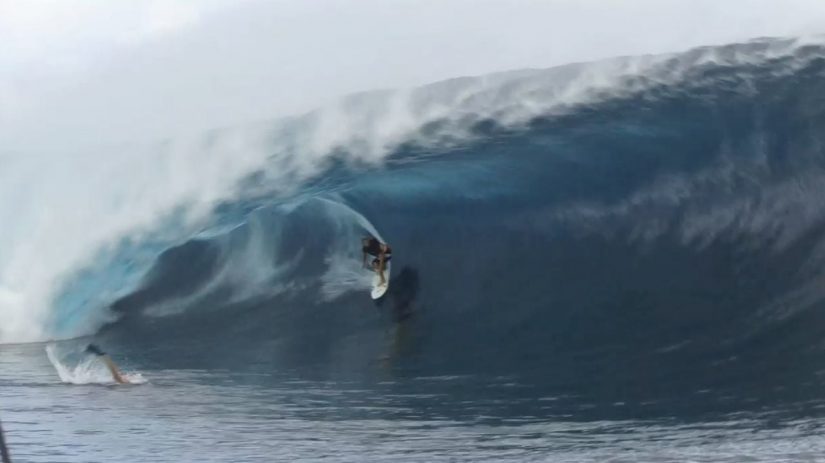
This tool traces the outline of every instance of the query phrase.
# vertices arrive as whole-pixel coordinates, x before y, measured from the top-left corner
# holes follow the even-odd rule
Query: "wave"
[[[623,378],[661,389],[678,378],[695,386],[696,376],[713,383],[735,375],[742,380],[792,358],[801,376],[813,374],[810,365],[822,348],[823,210],[823,78],[825,47],[813,41],[762,40],[743,44],[699,49],[676,55],[629,58],[452,80],[413,90],[356,95],[331,108],[261,127],[218,131],[195,141],[142,148],[113,160],[92,155],[85,162],[44,165],[17,159],[3,179],[32,183],[40,197],[0,194],[2,217],[16,217],[15,225],[1,234],[0,273],[1,341],[33,340],[91,334],[106,324],[105,337],[144,345],[187,346],[179,362],[211,362],[242,350],[259,362],[293,366],[315,361],[350,366],[386,350],[384,316],[417,326],[407,339],[397,333],[392,349],[406,361],[434,370],[554,371],[555,382],[598,388],[599,378]],[[392,289],[376,313],[368,296],[370,274],[360,268],[359,236],[380,233],[394,247]],[[76,181],[78,171],[99,177],[102,185]]]

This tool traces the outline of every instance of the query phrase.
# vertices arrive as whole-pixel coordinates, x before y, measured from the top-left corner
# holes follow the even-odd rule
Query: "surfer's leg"
[[[379,257],[373,260],[373,267],[374,271],[378,274],[380,280],[379,285],[383,285],[386,283],[384,275],[385,266],[383,256],[379,256]]]

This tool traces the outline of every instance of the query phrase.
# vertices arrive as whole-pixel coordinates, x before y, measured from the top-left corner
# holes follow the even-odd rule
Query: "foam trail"
[[[89,355],[83,355],[77,364],[72,367],[63,362],[57,351],[56,345],[48,344],[45,349],[48,359],[55,369],[61,381],[68,384],[82,385],[85,384],[117,384],[108,370],[95,356]],[[123,377],[131,384],[142,384],[148,382],[140,373],[134,372],[123,372]]]
[[[232,294],[227,303],[238,303],[251,298],[271,296],[296,288],[298,285],[287,277],[303,256],[300,252],[292,258],[274,265],[271,261],[272,250],[270,244],[279,242],[281,233],[280,228],[265,230],[253,216],[244,227],[239,227],[232,231],[247,230],[248,236],[241,250],[234,250],[231,243],[221,242],[223,255],[221,269],[202,287],[190,294],[174,298],[145,308],[144,314],[152,316],[163,316],[176,315],[198,305],[208,305],[211,297],[225,289],[232,288]],[[224,238],[233,235],[231,230]]]

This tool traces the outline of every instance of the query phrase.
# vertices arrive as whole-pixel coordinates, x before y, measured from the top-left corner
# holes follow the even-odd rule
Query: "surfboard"
[[[380,285],[380,277],[373,271],[374,275],[372,283],[371,298],[375,300],[383,296],[388,290],[390,273],[391,262],[386,262],[384,271],[385,283],[384,285]]]

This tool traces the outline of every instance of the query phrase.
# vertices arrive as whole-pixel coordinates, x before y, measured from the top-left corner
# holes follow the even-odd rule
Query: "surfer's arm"
[[[119,371],[117,367],[108,355],[105,355],[101,357],[104,362],[110,371],[115,381],[120,384],[128,384],[128,382]]]

